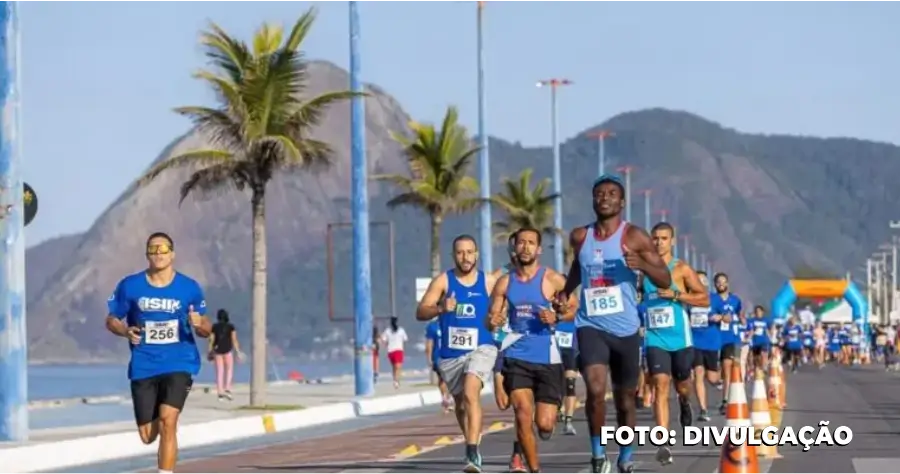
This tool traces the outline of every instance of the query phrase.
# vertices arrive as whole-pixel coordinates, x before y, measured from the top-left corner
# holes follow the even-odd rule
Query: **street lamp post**
[[[492,228],[491,207],[487,202],[490,197],[491,182],[490,171],[489,143],[486,131],[486,95],[484,75],[484,57],[483,12],[485,2],[477,1],[477,76],[478,98],[478,129],[480,145],[479,158],[479,175],[481,196],[483,200],[480,211],[481,266],[484,271],[490,271],[494,268],[492,254],[493,244],[491,232]]]
[[[652,189],[644,189],[642,192],[644,196],[644,207],[645,229],[648,231],[650,231],[652,225],[651,214],[651,199]]]
[[[696,269],[691,262],[690,241],[690,235],[685,233],[682,237],[684,244],[684,251],[683,260],[692,268]]]
[[[598,167],[599,175],[605,174],[605,139],[608,137],[614,136],[614,133],[608,130],[598,130],[588,134],[588,137],[595,138],[598,140]]]
[[[372,336],[373,324],[371,290],[369,226],[367,160],[365,145],[365,113],[363,96],[358,95],[351,98],[351,186],[354,278],[353,285],[355,344],[354,370],[355,374],[355,392],[357,396],[369,396],[374,394],[374,377]],[[364,90],[360,75],[360,32],[358,2],[350,0],[349,6],[350,40],[350,87],[352,91],[361,94]]]
[[[18,2],[0,2],[0,83],[3,87],[0,91],[0,108],[3,112],[0,123],[0,202],[9,211],[0,223],[0,308],[0,442],[7,441],[22,442],[28,439],[27,349],[24,264],[25,254],[23,203],[23,185],[21,173],[19,70],[20,66],[20,39],[18,15]]]
[[[631,222],[631,175],[634,169],[634,166],[623,166],[616,169],[624,175],[625,183],[625,194],[626,206],[625,210],[626,216],[626,221]]]
[[[554,226],[558,229],[563,229],[562,214],[561,164],[560,147],[558,136],[558,112],[557,89],[563,86],[572,85],[572,80],[554,78],[552,79],[542,80],[537,83],[537,87],[549,87],[551,96],[551,138],[553,153],[553,177],[554,193],[559,196],[554,202],[555,206],[554,219]],[[558,232],[554,234],[554,244],[555,266],[559,272],[564,272],[563,243],[562,235]]]

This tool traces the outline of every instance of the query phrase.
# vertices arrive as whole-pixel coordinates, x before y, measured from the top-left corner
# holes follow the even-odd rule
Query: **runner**
[[[494,333],[494,339],[499,352],[493,369],[494,375],[494,391],[496,404],[503,412],[509,408],[509,397],[504,387],[504,379],[502,371],[503,363],[503,353],[501,350],[503,341],[509,333],[509,327],[508,323],[499,328]],[[494,277],[498,279],[514,270],[517,265],[517,260],[515,250],[515,244],[516,234],[514,233],[509,236],[507,247],[507,253],[509,257],[509,262],[505,265],[494,272]],[[510,473],[520,473],[527,472],[524,461],[520,443],[517,440],[513,442],[513,448],[508,467]],[[504,312],[508,309],[504,308]]]
[[[592,454],[591,472],[611,472],[611,466],[599,432],[606,423],[606,404],[607,378],[611,379],[619,426],[634,427],[636,422],[635,394],[640,370],[640,322],[636,299],[636,271],[642,272],[656,287],[669,288],[673,281],[667,266],[658,255],[646,231],[623,220],[624,184],[618,176],[604,174],[595,180],[592,188],[593,208],[597,220],[592,224],[571,231],[570,241],[575,257],[568,275],[564,293],[569,299],[568,304],[574,307],[575,289],[582,285],[576,319],[576,337],[579,347],[580,368],[587,390],[586,411],[590,430]],[[620,447],[617,463],[620,472],[634,472],[633,445]]]
[[[700,410],[698,421],[707,422],[711,420],[708,411],[708,405],[706,387],[706,382],[715,387],[720,383],[719,364],[719,350],[721,346],[721,339],[719,327],[721,316],[711,313],[709,306],[690,306],[690,315],[692,335],[694,343],[694,351],[692,364],[694,373],[694,387]],[[708,294],[709,284],[707,274],[698,270],[697,275],[705,290]]]
[[[727,274],[719,272],[714,277],[714,283],[717,293],[711,296],[711,312],[720,317],[720,335],[722,344],[720,354],[722,369],[723,394],[727,394],[731,378],[726,374],[730,374],[733,363],[740,363],[740,355],[742,343],[739,332],[741,327],[740,318],[743,312],[741,298],[729,292],[729,280]],[[725,415],[727,403],[727,396],[724,396],[719,409],[721,415]]]
[[[431,281],[417,309],[417,320],[424,321],[437,317],[441,328],[440,360],[439,369],[442,377],[455,401],[457,421],[466,440],[464,472],[482,472],[482,458],[479,447],[482,430],[481,390],[488,383],[497,355],[497,348],[494,344],[492,333],[486,330],[489,295],[494,288],[495,278],[477,269],[478,251],[475,239],[468,235],[460,235],[454,239],[452,246],[455,264],[455,268],[437,276]]]
[[[176,465],[178,451],[176,435],[179,417],[201,364],[195,336],[209,337],[213,324],[205,317],[206,304],[202,289],[196,281],[173,268],[175,256],[173,240],[166,233],[156,232],[148,237],[146,244],[147,269],[123,278],[117,285],[108,302],[107,330],[130,341],[131,359],[128,368],[135,419],[141,441],[149,445],[159,437],[158,460],[159,472],[172,473]]]
[[[691,426],[693,418],[690,402],[691,376],[694,353],[690,322],[683,305],[709,307],[709,293],[690,266],[672,256],[672,245],[675,238],[674,228],[664,221],[655,225],[651,233],[653,242],[659,255],[666,264],[671,274],[672,284],[667,288],[659,288],[650,281],[642,281],[641,285],[647,306],[646,318],[644,322],[647,351],[647,362],[655,391],[654,412],[656,425],[669,429],[669,389],[674,380],[680,409],[680,420],[682,427]],[[667,447],[659,447],[655,458],[664,466],[673,463],[671,450]]]
[[[640,350],[640,370],[638,378],[638,384],[636,404],[636,409],[641,410],[652,407],[653,399],[653,395],[652,380],[649,374],[646,356],[647,349],[646,344],[646,338],[643,329],[639,332],[641,345]],[[641,321],[646,321],[646,305],[643,301],[643,291],[640,287],[640,281],[638,281],[636,300],[638,303],[638,314]]]
[[[771,350],[770,329],[774,328],[774,323],[772,319],[765,314],[765,309],[760,305],[756,305],[753,310],[753,317],[748,322],[748,331],[750,335],[754,367],[765,371],[768,366],[769,354]]]
[[[577,360],[577,346],[575,338],[575,326],[574,319],[570,321],[562,321],[556,325],[555,334],[565,372],[565,391],[561,413],[564,426],[563,434],[573,436],[577,434],[573,422],[573,418],[576,402],[576,383],[578,375]]]
[[[802,328],[797,322],[796,317],[790,317],[784,329],[785,343],[785,348],[792,373],[795,373],[799,367],[802,356]]]
[[[445,413],[449,412],[452,403],[452,399],[439,369],[440,355],[441,330],[438,318],[434,318],[426,325],[425,336],[426,340],[425,347],[426,360],[428,361],[429,367],[436,378],[438,383],[438,387],[442,396],[442,407]]]
[[[814,343],[813,338],[813,333],[812,326],[801,323],[803,328],[802,336],[803,340],[803,353],[802,362],[805,366],[812,358],[812,352]]]
[[[814,352],[814,357],[817,364],[820,369],[824,366],[826,356],[825,352],[827,341],[827,334],[821,321],[817,321],[813,331],[813,335],[815,343]]]
[[[494,330],[508,323],[511,331],[503,341],[504,360],[503,365],[504,383],[515,413],[517,437],[530,471],[539,473],[540,465],[533,423],[542,439],[547,440],[551,437],[557,421],[558,407],[562,401],[564,368],[553,329],[562,320],[550,305],[559,307],[566,321],[574,318],[574,311],[569,311],[567,302],[555,302],[555,296],[565,287],[565,278],[553,271],[541,266],[538,262],[541,252],[541,232],[535,229],[523,228],[516,232],[517,267],[513,273],[501,277],[492,294],[489,328]]]

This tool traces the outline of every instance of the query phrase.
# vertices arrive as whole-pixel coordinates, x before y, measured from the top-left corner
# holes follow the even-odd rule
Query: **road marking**
[[[900,458],[853,458],[852,463],[855,471],[858,473],[862,472],[867,473],[893,473],[897,472],[897,464],[900,463]]]

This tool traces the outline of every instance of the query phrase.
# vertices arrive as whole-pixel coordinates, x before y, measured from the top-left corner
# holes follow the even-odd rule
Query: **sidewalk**
[[[398,389],[393,388],[389,374],[381,374],[374,397],[355,398],[352,377],[323,380],[321,384],[303,384],[295,382],[281,382],[270,384],[267,396],[268,410],[249,409],[249,386],[236,386],[234,392],[234,401],[219,402],[214,388],[200,385],[194,387],[181,418],[179,437],[179,446],[186,448],[262,435],[366,416],[394,412],[441,403],[440,395],[436,387],[429,385],[426,371],[414,371],[406,374],[403,385]],[[88,423],[90,418],[83,413],[98,413],[99,422],[57,428],[32,430],[30,440],[25,443],[0,443],[0,472],[25,472],[51,470],[65,467],[155,453],[156,445],[144,446],[139,443],[131,413],[131,401],[102,405],[77,405],[31,411],[61,418],[67,417],[72,413],[80,413],[78,420]],[[117,421],[103,422],[101,416],[114,416]]]

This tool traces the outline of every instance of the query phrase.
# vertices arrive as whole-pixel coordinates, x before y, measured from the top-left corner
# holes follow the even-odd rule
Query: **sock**
[[[565,416],[565,422],[570,423],[572,422],[573,417],[571,416]]]
[[[602,438],[599,436],[591,436],[591,441],[592,457],[596,459],[605,457],[605,447],[602,443]]]
[[[621,464],[625,462],[629,462],[632,460],[633,454],[634,449],[632,445],[627,445],[625,446],[620,446],[618,458],[618,464]]]
[[[466,447],[466,456],[471,458],[472,457],[476,457],[478,453],[478,446],[474,444],[467,444]]]
[[[521,445],[518,441],[515,441],[513,445],[513,453],[516,454],[523,454],[522,450]]]

